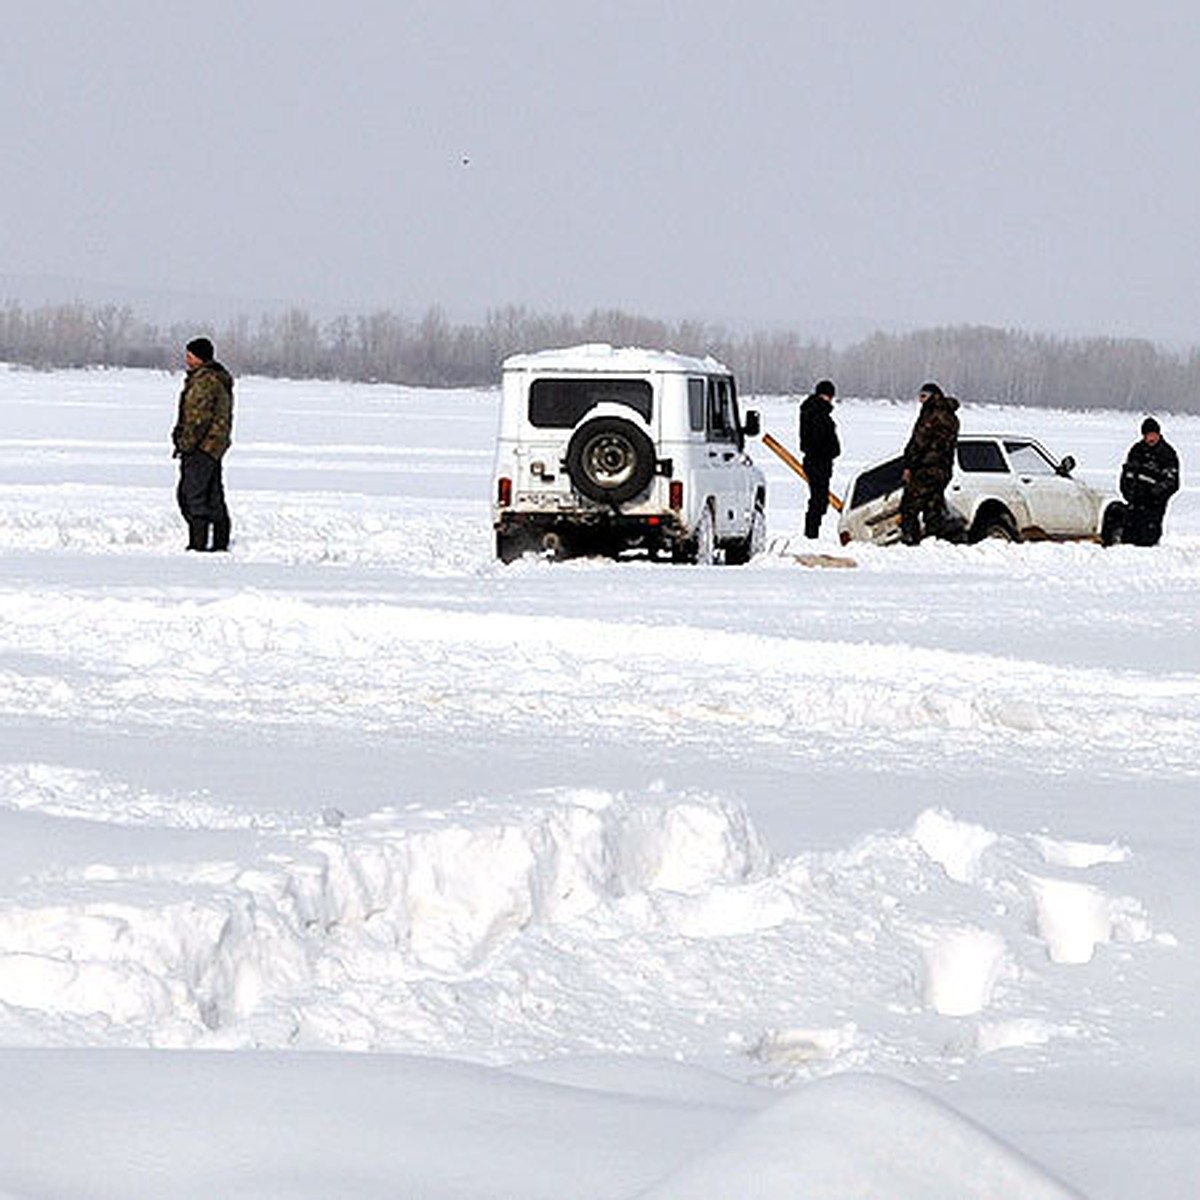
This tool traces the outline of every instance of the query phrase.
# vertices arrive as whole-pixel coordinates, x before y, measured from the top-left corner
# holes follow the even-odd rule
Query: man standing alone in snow
[[[952,475],[959,429],[958,400],[944,395],[938,383],[930,382],[922,385],[919,395],[921,408],[904,452],[902,479],[904,490],[900,505],[902,542],[909,545],[919,544],[923,532],[937,537],[946,531],[948,518],[945,491]]]
[[[222,476],[222,459],[231,442],[233,399],[233,379],[225,367],[215,361],[212,341],[201,336],[188,342],[186,348],[186,377],[179,400],[178,417],[172,435],[176,455],[180,460],[180,476],[176,494],[178,504],[189,530],[188,551],[226,551],[229,545],[231,523],[225,499]]]
[[[805,537],[812,539],[818,537],[821,523],[829,504],[829,491],[834,460],[840,453],[840,444],[832,412],[835,389],[831,380],[821,380],[801,405],[799,423],[799,443],[810,492],[805,521]]]
[[[1162,437],[1159,423],[1154,417],[1146,417],[1141,426],[1142,438],[1130,448],[1120,476],[1120,490],[1128,505],[1122,540],[1131,544],[1145,546],[1157,545],[1161,537],[1163,520],[1169,499],[1179,488],[1179,461],[1176,451]]]

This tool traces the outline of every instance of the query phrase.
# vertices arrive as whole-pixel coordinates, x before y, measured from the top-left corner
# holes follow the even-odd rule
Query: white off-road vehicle
[[[765,540],[766,486],[764,476],[747,455],[744,440],[760,432],[757,412],[740,417],[733,373],[713,358],[700,359],[667,352],[595,344],[513,356],[503,363],[501,414],[494,473],[493,512],[497,556],[507,563],[530,551],[558,558],[578,554],[616,555],[631,549],[684,562],[742,564],[761,551]]]
[[[1024,435],[960,435],[954,470],[945,494],[951,521],[952,539],[974,542],[991,537],[1015,542],[1026,540],[1093,540],[1108,545],[1121,541],[1126,508],[1118,496],[1102,492],[1073,477],[1075,462],[1069,455],[1057,461],[1037,440]],[[886,544],[899,541],[903,459],[899,456],[862,470],[852,482],[838,525],[841,542],[864,541]]]

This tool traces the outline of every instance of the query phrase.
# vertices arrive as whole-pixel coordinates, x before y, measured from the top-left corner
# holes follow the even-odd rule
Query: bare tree
[[[669,348],[699,356],[712,354],[736,370],[744,393],[794,395],[805,392],[818,377],[833,377],[843,395],[907,399],[925,379],[934,378],[963,399],[1007,405],[1200,411],[1200,347],[1179,355],[1141,339],[1069,339],[982,326],[939,327],[902,334],[876,333],[841,350],[790,329],[739,334],[694,320],[672,323],[617,309],[595,310],[583,317],[538,314],[516,305],[490,311],[481,324],[454,323],[434,305],[417,322],[389,310],[320,322],[300,308],[253,320],[243,315],[212,332],[224,360],[239,373],[389,382],[422,386],[489,386],[496,382],[503,359],[510,354],[590,341]],[[11,301],[0,312],[0,359],[40,367],[120,366],[169,367],[178,363],[180,345],[200,331],[195,325],[161,328],[139,319],[128,307],[61,304],[26,310]]]

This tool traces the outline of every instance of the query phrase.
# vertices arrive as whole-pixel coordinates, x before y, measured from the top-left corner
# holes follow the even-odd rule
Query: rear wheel
[[[715,562],[716,552],[715,528],[712,506],[706,502],[697,521],[689,548],[688,561],[698,565],[711,565]]]
[[[756,500],[749,529],[745,538],[739,540],[727,546],[725,552],[725,562],[729,565],[744,565],[764,551],[766,540],[766,520],[762,500]]]
[[[1020,541],[1020,535],[1013,517],[1006,511],[995,511],[983,517],[977,522],[976,532],[973,541],[980,541],[986,539],[1000,540],[1015,543]]]
[[[1103,517],[1101,532],[1101,541],[1104,546],[1109,546],[1120,544],[1124,541],[1126,514],[1126,506],[1119,502],[1108,505]]]
[[[529,538],[523,531],[498,531],[496,533],[496,556],[501,562],[508,564],[517,560],[533,548]]]

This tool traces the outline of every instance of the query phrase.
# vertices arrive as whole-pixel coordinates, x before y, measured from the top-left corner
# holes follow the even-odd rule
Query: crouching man
[[[226,551],[229,546],[231,523],[223,489],[222,460],[230,445],[233,409],[233,379],[224,366],[215,361],[212,341],[201,337],[188,342],[186,348],[186,375],[179,401],[177,422],[172,433],[175,457],[180,458],[180,476],[176,494],[179,507],[188,527],[188,551]]]
[[[1159,423],[1154,417],[1146,417],[1141,426],[1142,438],[1130,448],[1120,476],[1120,489],[1128,505],[1122,540],[1135,545],[1154,546],[1160,541],[1167,503],[1180,486],[1179,459],[1174,449],[1162,437]]]

